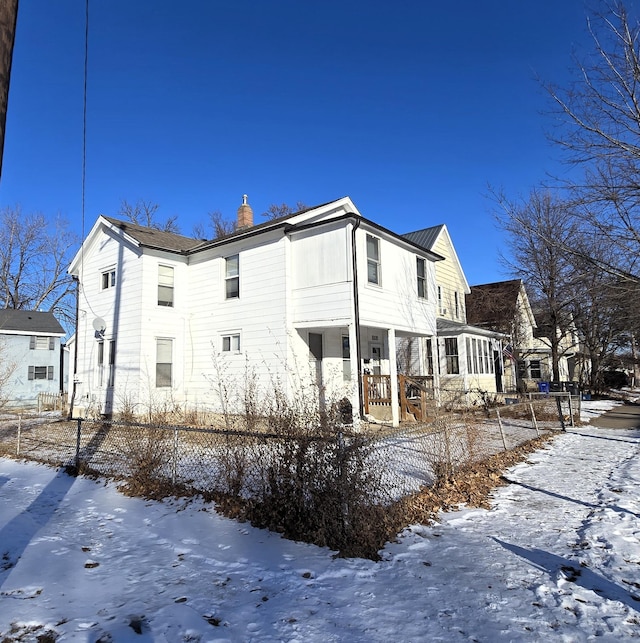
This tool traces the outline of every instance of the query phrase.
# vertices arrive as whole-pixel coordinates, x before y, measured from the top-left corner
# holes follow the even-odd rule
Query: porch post
[[[352,386],[351,397],[353,419],[355,427],[359,426],[364,402],[362,398],[363,392],[361,366],[359,359],[360,351],[358,345],[358,335],[355,323],[350,323],[348,328],[349,336],[349,350]]]
[[[389,328],[388,333],[389,369],[390,375],[390,389],[391,403],[392,425],[395,427],[399,426],[398,384],[397,362],[396,349],[396,337],[394,328]]]

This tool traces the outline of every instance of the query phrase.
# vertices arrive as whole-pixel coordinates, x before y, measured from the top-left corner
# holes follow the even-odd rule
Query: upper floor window
[[[417,293],[419,298],[427,298],[426,275],[426,260],[422,258],[418,257],[416,266],[417,272]]]
[[[366,238],[367,246],[367,274],[368,282],[373,284],[380,285],[380,252],[379,239],[368,234]]]
[[[54,350],[55,344],[55,338],[47,336],[35,336],[31,335],[30,338],[30,350]]]
[[[173,307],[174,301],[174,268],[170,266],[158,265],[158,296],[157,303],[161,306]]]
[[[225,258],[225,299],[239,298],[239,255],[235,255]]]
[[[439,314],[443,314],[442,290],[441,286],[437,285],[437,292],[438,306]]]
[[[115,269],[110,269],[102,272],[101,277],[101,289],[104,290],[114,287],[116,283],[116,273]]]
[[[172,357],[173,339],[157,338],[156,341],[156,387],[171,387],[172,383]]]
[[[460,314],[460,308],[459,295],[457,291],[455,291],[454,294],[454,298],[455,318],[459,320]]]

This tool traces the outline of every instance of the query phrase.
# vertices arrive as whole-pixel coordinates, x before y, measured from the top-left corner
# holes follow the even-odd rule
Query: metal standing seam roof
[[[444,226],[443,223],[439,225],[412,232],[401,235],[401,236],[418,245],[431,251],[438,237]]]
[[[0,309],[0,335],[3,331],[20,332],[26,334],[59,335],[63,337],[66,333],[52,312],[29,311],[18,309]]]

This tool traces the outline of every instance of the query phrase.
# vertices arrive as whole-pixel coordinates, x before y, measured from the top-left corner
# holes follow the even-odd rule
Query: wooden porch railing
[[[365,413],[370,413],[370,406],[389,406],[391,403],[390,375],[372,375],[364,374],[363,379],[364,407]]]
[[[433,376],[415,376],[399,375],[399,388],[401,419],[406,421],[411,416],[418,421],[425,421],[428,416],[428,402],[434,400]]]
[[[428,402],[434,399],[433,376],[414,376],[398,375],[400,413],[402,420],[407,420],[410,416],[419,421],[424,421],[427,417]],[[372,406],[390,406],[392,402],[391,396],[390,375],[370,375],[364,374],[363,378],[364,412],[368,414]]]

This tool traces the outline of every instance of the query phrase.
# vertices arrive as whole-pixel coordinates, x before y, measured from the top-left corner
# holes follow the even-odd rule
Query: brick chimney
[[[237,215],[237,227],[239,230],[248,228],[253,226],[253,212],[251,206],[247,203],[248,196],[245,194],[243,197],[242,205],[238,208]]]

